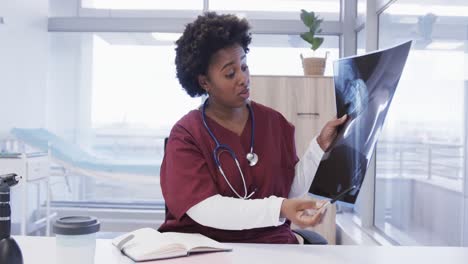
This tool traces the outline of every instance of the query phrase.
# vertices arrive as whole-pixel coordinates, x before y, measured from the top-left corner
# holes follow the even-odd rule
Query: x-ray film
[[[347,113],[349,119],[340,127],[337,138],[329,149],[324,155],[319,166],[315,177],[309,191],[316,195],[333,198],[352,186],[357,186],[340,200],[354,205],[375,148],[376,143],[405,64],[411,45],[410,41],[394,47],[363,55],[340,59],[334,62],[334,76],[337,116],[340,117]]]

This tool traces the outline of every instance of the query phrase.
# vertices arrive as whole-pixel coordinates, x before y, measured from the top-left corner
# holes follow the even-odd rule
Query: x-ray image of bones
[[[337,138],[332,146],[323,157],[309,191],[314,194],[330,198],[334,197],[344,190],[354,185],[358,187],[341,200],[354,205],[375,148],[376,143],[405,64],[412,42],[407,42],[395,47],[359,56],[344,58],[334,62],[334,75],[337,116],[348,115],[348,120],[340,130]]]
[[[343,73],[341,78],[344,78],[338,82],[341,84],[343,84],[342,89],[336,90],[337,108],[339,110],[338,115],[339,116],[346,114],[351,118],[356,118],[360,114],[367,108],[369,99],[368,90],[366,84],[360,77],[353,60],[350,60],[343,64],[341,69],[340,69]]]

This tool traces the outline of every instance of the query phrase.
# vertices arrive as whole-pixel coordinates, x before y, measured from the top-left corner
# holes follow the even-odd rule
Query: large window
[[[87,0],[65,1],[54,0],[49,3],[49,51],[45,123],[46,129],[100,160],[108,160],[122,167],[133,166],[151,169],[151,175],[133,174],[129,175],[103,174],[66,170],[60,163],[54,163],[50,186],[52,202],[58,213],[68,214],[70,208],[80,214],[92,207],[96,208],[95,212],[101,215],[107,230],[118,231],[135,229],[139,225],[148,226],[147,217],[150,224],[156,224],[163,219],[162,207],[164,203],[159,180],[159,171],[164,151],[164,141],[174,123],[190,110],[196,108],[201,102],[201,98],[190,98],[181,87],[176,77],[174,61],[174,43],[187,23],[206,10],[213,10],[219,13],[233,13],[241,17],[246,17],[252,25],[253,39],[247,58],[252,75],[304,75],[300,55],[307,56],[312,55],[308,44],[299,37],[299,32],[306,30],[299,18],[300,9],[315,10],[324,20],[323,26],[324,43],[314,56],[328,56],[325,75],[332,75],[332,62],[340,56],[340,44],[342,33],[341,18],[341,0],[302,0],[296,1],[282,0],[262,1],[175,0],[171,1],[149,0]],[[158,209],[154,210],[124,210],[119,209]],[[105,223],[111,218],[111,227]]]
[[[135,128],[140,127],[141,130],[158,130],[167,135],[174,122],[178,120],[185,113],[200,103],[200,99],[193,99],[181,88],[175,76],[175,66],[174,62],[175,54],[173,43],[181,34],[161,33],[136,33],[132,34],[122,33],[97,33],[93,35],[92,82],[93,91],[92,98],[92,124],[97,131],[121,124],[128,124]]]
[[[367,6],[367,0],[358,0],[357,3],[357,20],[358,24],[366,23],[365,22],[366,18]]]
[[[164,138],[168,136],[173,124],[185,114],[200,105],[202,99],[189,97],[176,79],[174,62],[175,50],[174,42],[181,33],[100,33],[50,33],[50,59],[48,99],[48,129],[98,158],[128,165],[159,166],[163,156]],[[163,199],[159,183],[159,169],[151,175],[122,178],[104,177],[83,174],[57,175],[52,178],[52,196],[55,201],[94,202],[105,203],[154,202]],[[309,55],[310,50],[307,43],[295,35],[262,35],[254,34],[248,57],[248,61],[252,74],[285,75],[303,75],[300,54]],[[332,74],[331,61],[339,57],[339,36],[326,36],[321,49],[316,55],[323,56],[328,52],[329,62],[326,71],[327,76]]]
[[[332,76],[333,72],[332,62],[339,58],[339,37],[335,36],[326,36],[320,49],[313,54],[308,43],[303,40],[297,35],[254,35],[248,56],[248,60],[250,65],[251,74],[264,75],[304,75],[300,56],[311,56],[311,55],[324,57],[328,57],[325,71],[325,75]]]
[[[399,0],[387,8],[379,17],[379,48],[388,47],[409,39],[413,39],[413,45],[403,74],[392,103],[377,149],[377,163],[375,191],[375,226],[394,240],[402,244],[417,245],[444,245],[453,246],[468,245],[468,224],[466,212],[468,205],[465,166],[467,160],[466,155],[467,98],[466,93],[468,86],[468,43],[466,34],[468,26],[468,4],[464,1],[442,1],[423,1]]]
[[[159,182],[159,166],[163,156],[164,138],[168,136],[173,124],[191,109],[195,109],[201,102],[200,98],[190,98],[180,86],[175,76],[174,58],[175,54],[173,41],[181,34],[155,33],[53,33],[50,40],[51,48],[49,94],[49,128],[53,132],[100,159],[109,160],[116,164],[157,168],[151,172],[124,178],[102,177],[98,174],[93,175],[79,174],[54,177],[52,193],[55,200],[94,202],[112,202],[153,201],[162,200]]]
[[[357,50],[356,54],[359,55],[365,54],[366,52],[366,29],[364,26],[364,28],[357,32],[356,34],[357,38],[356,37],[357,43]]]

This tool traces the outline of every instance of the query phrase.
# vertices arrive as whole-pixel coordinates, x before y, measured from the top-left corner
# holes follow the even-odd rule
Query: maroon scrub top
[[[297,239],[291,231],[289,221],[280,226],[239,230],[223,230],[200,225],[189,217],[186,213],[191,207],[211,196],[218,194],[228,197],[238,198],[228,185],[219,171],[213,158],[213,151],[216,145],[203,124],[201,110],[192,110],[174,125],[170,134],[160,172],[161,186],[167,208],[165,221],[158,230],[162,232],[173,232],[200,233],[221,242],[264,243],[297,243]],[[295,173],[295,165],[298,161],[295,148],[294,135],[294,126],[290,123],[277,111],[252,101],[251,106],[255,119],[254,151],[259,157],[258,163],[254,167],[249,166],[246,156],[249,152],[251,143],[251,115],[245,126],[241,136],[225,128],[207,116],[206,120],[208,125],[220,144],[226,144],[232,148],[236,155],[244,175],[249,194],[256,189],[255,194],[249,199],[260,199],[274,195],[278,197],[288,197]],[[244,188],[240,174],[231,156],[226,152],[220,155],[220,161],[226,176],[239,194],[244,196]],[[216,213],[222,215],[222,211]]]

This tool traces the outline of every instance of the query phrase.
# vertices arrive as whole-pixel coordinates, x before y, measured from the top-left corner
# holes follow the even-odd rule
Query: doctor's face
[[[249,97],[249,88],[250,76],[245,52],[242,47],[238,45],[236,45],[219,50],[213,55],[208,66],[207,75],[203,75],[199,76],[200,85],[209,93],[211,102],[227,107],[235,108],[243,106]]]

